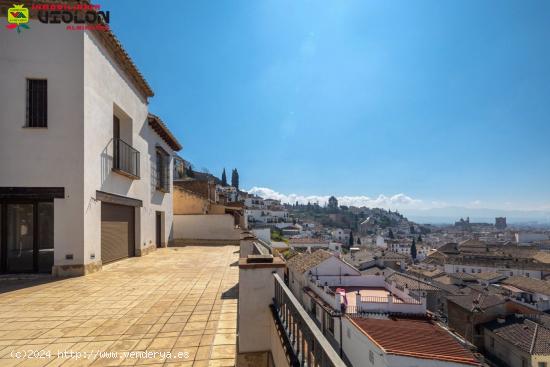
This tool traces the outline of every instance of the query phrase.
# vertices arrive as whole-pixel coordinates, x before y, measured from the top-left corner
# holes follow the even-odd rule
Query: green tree
[[[417,241],[419,242],[419,243],[423,241],[422,238],[421,233],[418,237]]]
[[[414,238],[413,238],[411,247],[410,251],[412,259],[415,260],[416,260],[417,254],[416,242]]]
[[[223,187],[227,186],[227,182],[226,171],[224,167],[221,178],[222,184]]]
[[[236,168],[232,170],[231,185],[236,188],[239,189],[239,175],[237,169]]]
[[[361,241],[359,236],[357,239],[357,243],[356,241],[357,245],[361,245]]]
[[[349,247],[352,247],[354,244],[353,232],[351,231],[350,230],[349,243]]]
[[[388,237],[391,239],[394,239],[395,238],[393,232],[391,228],[390,228],[388,233]]]

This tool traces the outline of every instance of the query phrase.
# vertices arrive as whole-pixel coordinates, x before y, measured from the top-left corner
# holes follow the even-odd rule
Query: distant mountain
[[[453,223],[461,218],[470,217],[470,222],[477,222],[494,223],[495,217],[501,216],[506,217],[508,223],[524,224],[527,223],[550,224],[550,211],[539,211],[495,209],[485,208],[470,208],[454,206],[449,207],[426,209],[401,209],[401,212],[406,215],[409,219],[419,223],[426,223],[438,224]]]

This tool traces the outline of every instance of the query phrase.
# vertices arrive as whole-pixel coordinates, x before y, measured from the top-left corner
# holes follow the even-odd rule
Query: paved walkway
[[[59,280],[0,294],[0,366],[110,366],[125,365],[210,366],[233,366],[235,358],[238,267],[234,265],[238,258],[238,246],[214,247],[189,247],[162,249],[144,257],[127,259],[104,267],[103,271],[84,277]]]

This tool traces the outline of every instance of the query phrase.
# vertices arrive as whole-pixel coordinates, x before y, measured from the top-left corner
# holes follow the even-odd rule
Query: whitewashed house
[[[415,366],[434,366],[456,367],[479,366],[479,362],[471,352],[465,348],[446,330],[426,316],[426,298],[413,293],[407,288],[381,275],[365,275],[343,260],[322,249],[310,254],[305,253],[294,256],[287,261],[288,273],[288,286],[331,345],[349,365],[356,366],[398,367]]]
[[[3,30],[0,34],[0,192],[0,263],[2,272],[52,272],[57,275],[81,275],[100,270],[104,264],[126,257],[143,255],[158,246],[165,246],[172,230],[172,155],[182,147],[160,119],[148,112],[148,98],[153,96],[152,90],[111,31],[92,30],[82,31],[67,30],[65,24],[43,24],[32,17],[29,29],[20,34]]]
[[[344,229],[338,228],[332,231],[331,232],[331,238],[335,241],[343,243],[348,243],[351,231],[348,229]]]

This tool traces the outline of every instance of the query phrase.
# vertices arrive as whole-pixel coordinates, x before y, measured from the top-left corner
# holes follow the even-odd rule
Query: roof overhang
[[[137,67],[130,56],[126,51],[121,43],[110,28],[107,30],[86,30],[89,34],[93,34],[100,41],[112,58],[128,78],[131,83],[136,87],[145,100],[149,97],[153,97],[154,93],[151,87]],[[38,11],[31,6],[36,2],[29,0],[20,0],[16,1],[6,0],[0,0],[0,7],[11,7],[14,2],[24,4],[29,7],[29,17],[36,20]],[[36,5],[58,5],[65,4],[74,5],[81,4],[92,5],[91,0],[42,0]],[[71,10],[71,12],[82,13],[86,11],[97,12],[97,10],[92,8],[88,8],[84,10]],[[98,21],[103,25],[109,26],[99,16]],[[3,17],[5,13],[2,13],[0,16]]]
[[[182,149],[182,146],[164,123],[159,117],[153,114],[149,113],[148,116],[148,122],[151,127],[174,151],[178,151]]]

